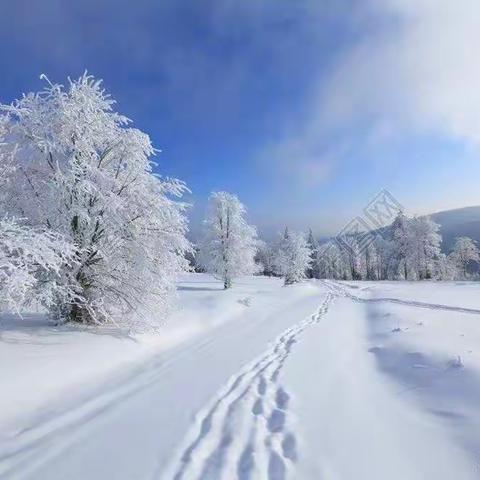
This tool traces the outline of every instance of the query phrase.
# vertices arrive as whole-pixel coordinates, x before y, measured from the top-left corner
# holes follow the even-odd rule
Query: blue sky
[[[282,229],[286,223],[297,229],[311,227],[319,234],[333,233],[361,210],[380,189],[387,188],[413,214],[478,204],[480,119],[480,68],[478,58],[480,8],[477,1],[415,0],[169,0],[163,1],[85,0],[81,2],[8,0],[2,4],[0,23],[0,102],[7,103],[27,91],[41,89],[40,73],[45,73],[53,81],[64,82],[67,76],[79,76],[85,69],[101,78],[118,103],[118,109],[134,121],[134,125],[146,131],[162,152],[157,158],[160,173],[185,180],[191,190],[193,228],[199,223],[209,191],[222,189],[236,193],[247,206],[251,221],[267,234]]]

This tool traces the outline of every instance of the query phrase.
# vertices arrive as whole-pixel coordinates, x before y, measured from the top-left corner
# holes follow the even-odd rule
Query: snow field
[[[442,421],[432,418],[413,400],[403,394],[404,387],[380,370],[375,355],[370,351],[372,344],[368,336],[368,319],[365,305],[351,302],[347,297],[335,299],[333,307],[319,324],[305,335],[285,369],[285,383],[294,394],[292,400],[295,404],[299,458],[296,473],[290,478],[309,479],[326,478],[335,480],[340,479],[378,480],[473,479],[473,462],[449,434]]]
[[[480,422],[480,309],[480,285],[468,282],[347,282],[313,281],[283,288],[281,279],[243,277],[229,292],[208,275],[191,274],[179,282],[180,307],[158,335],[139,335],[131,337],[109,330],[100,331],[50,327],[37,315],[21,322],[9,319],[2,330],[0,357],[1,389],[10,393],[1,399],[0,478],[5,479],[65,480],[103,479],[194,480],[316,480],[323,477],[332,480],[469,480],[479,478]]]

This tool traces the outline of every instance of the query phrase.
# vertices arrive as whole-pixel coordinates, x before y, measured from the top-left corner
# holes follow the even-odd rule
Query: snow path
[[[354,286],[328,281],[308,282],[284,289],[276,279],[250,278],[225,293],[206,276],[191,276],[180,286],[185,307],[176,321],[182,332],[194,325],[194,335],[136,362],[122,364],[121,368],[75,390],[75,395],[54,397],[47,408],[25,409],[26,415],[8,422],[8,414],[0,418],[0,479],[5,480],[323,480],[470,480],[479,479],[480,415],[480,329],[472,314],[479,303],[469,300],[468,309],[456,306],[475,296],[477,286],[445,285],[440,293],[431,285],[398,284],[385,286],[359,283]],[[29,346],[35,337],[10,334],[5,338],[27,342],[2,345],[42,361],[42,355],[59,355],[56,344]],[[96,364],[100,361],[109,362],[111,349],[102,355],[73,357]],[[54,339],[60,343],[80,338],[77,333],[61,332]],[[459,367],[449,361],[461,357],[465,365]],[[81,340],[88,351],[90,338],[86,334]],[[76,367],[71,358],[64,372]],[[21,408],[22,396],[15,396]]]
[[[385,303],[383,302],[409,306],[437,310],[441,310],[471,314],[480,315],[480,309],[476,309],[454,306],[439,304],[434,304],[410,300],[405,300],[394,298],[386,298],[382,297],[366,298],[354,295],[347,290],[347,288],[356,288],[346,284],[342,285],[334,281],[329,280],[323,282],[330,290],[330,291],[346,297],[357,302],[361,302],[366,303],[370,302]]]
[[[285,428],[290,396],[280,381],[280,375],[285,362],[298,336],[307,328],[319,322],[326,313],[334,296],[329,293],[317,312],[290,328],[280,335],[271,348],[236,375],[232,377],[225,388],[216,396],[211,405],[199,414],[195,427],[187,437],[187,444],[182,450],[180,457],[162,478],[179,480],[186,479],[193,480],[237,478],[243,480],[254,478],[281,480],[285,478],[287,468],[294,463],[297,457],[295,433]]]

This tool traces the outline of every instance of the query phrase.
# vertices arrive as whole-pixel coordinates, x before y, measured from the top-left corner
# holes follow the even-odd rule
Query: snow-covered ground
[[[158,335],[145,334],[132,337],[114,330],[80,330],[69,327],[51,327],[39,315],[4,319],[0,331],[0,478],[41,479],[254,479],[431,480],[480,478],[480,283],[395,282],[350,282],[314,281],[283,288],[280,280],[252,276],[239,280],[231,291],[222,291],[220,283],[205,275],[191,274],[179,284],[179,308]]]

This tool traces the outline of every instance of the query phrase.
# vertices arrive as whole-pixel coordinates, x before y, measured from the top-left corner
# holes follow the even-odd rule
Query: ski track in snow
[[[328,311],[329,305],[337,293],[331,292],[327,296],[317,312],[283,332],[266,352],[232,377],[226,386],[215,398],[207,408],[198,414],[195,425],[189,433],[177,459],[163,475],[158,471],[154,478],[168,480],[209,480],[226,479],[251,480],[255,479],[270,480],[285,480],[297,459],[297,440],[292,429],[289,407],[290,396],[279,380],[283,366],[300,334],[309,327],[319,322],[323,315]]]
[[[81,440],[88,432],[89,425],[94,424],[94,420],[107,410],[124,400],[155,383],[157,379],[174,365],[176,360],[190,353],[192,348],[199,352],[206,348],[211,342],[210,338],[192,347],[179,349],[172,357],[166,360],[161,356],[132,369],[123,379],[117,379],[107,383],[106,387],[92,397],[86,399],[79,404],[68,407],[54,415],[46,414],[35,421],[31,426],[20,431],[12,438],[3,445],[0,451],[0,478],[16,478],[32,472],[59,455],[70,446]],[[80,425],[82,429],[72,434]]]
[[[480,310],[462,307],[453,306],[438,304],[432,304],[423,302],[404,300],[393,298],[365,298],[359,297],[347,291],[348,288],[356,288],[346,283],[347,289],[344,285],[338,283],[333,281],[322,281],[329,289],[333,293],[342,295],[354,301],[362,303],[383,303],[383,302],[403,305],[407,306],[437,310],[455,311],[455,312],[480,315]]]

